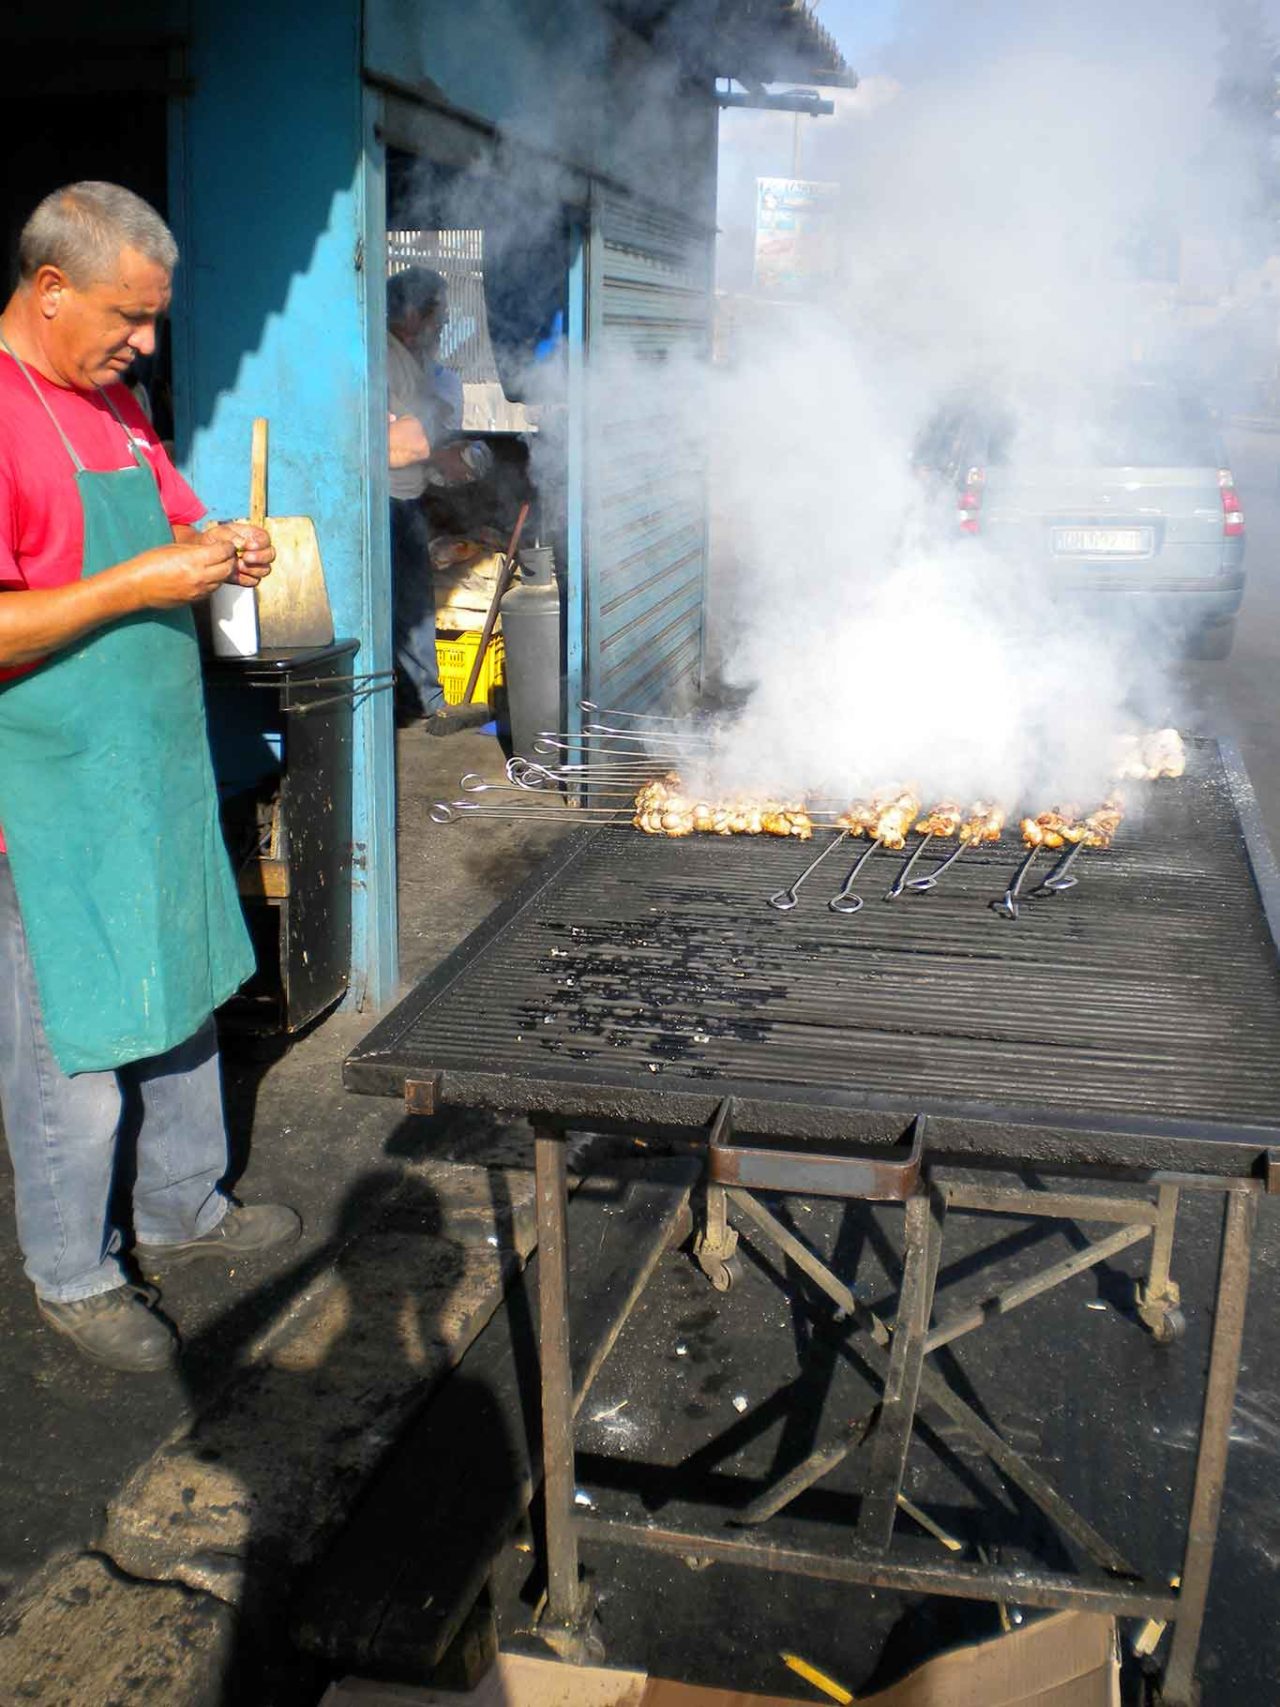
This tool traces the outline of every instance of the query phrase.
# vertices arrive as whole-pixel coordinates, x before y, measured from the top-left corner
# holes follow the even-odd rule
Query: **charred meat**
[[[970,846],[998,841],[1002,832],[1006,818],[1005,810],[996,804],[984,802],[975,802],[959,825],[958,836],[961,843]]]
[[[948,838],[957,835],[964,820],[964,811],[959,805],[952,803],[943,803],[934,806],[927,814],[916,821],[915,828],[916,832],[922,835]]]

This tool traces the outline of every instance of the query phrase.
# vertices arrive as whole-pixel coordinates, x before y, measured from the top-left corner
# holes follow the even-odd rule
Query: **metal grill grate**
[[[562,861],[471,940],[379,1027],[348,1065],[353,1087],[400,1091],[406,1077],[440,1069],[455,1100],[603,1116],[650,1109],[654,1120],[701,1119],[711,1098],[757,1092],[790,1105],[917,1109],[1096,1130],[1280,1129],[1280,970],[1259,887],[1270,882],[1267,849],[1246,843],[1237,806],[1251,808],[1247,782],[1204,742],[1186,779],[1151,790],[1145,821],[1127,825],[1114,851],[1084,855],[1078,891],[1027,903],[1017,924],[999,920],[986,904],[1002,893],[1018,854],[1017,842],[967,855],[931,894],[880,903],[901,857],[877,853],[860,886],[869,902],[855,919],[829,914],[824,902],[843,877],[843,853],[832,856],[789,915],[771,911],[763,897],[791,880],[807,859],[802,846],[762,839],[650,839],[623,825],[581,837]]]

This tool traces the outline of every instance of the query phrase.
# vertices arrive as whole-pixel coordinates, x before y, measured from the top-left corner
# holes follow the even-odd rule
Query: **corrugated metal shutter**
[[[636,710],[677,704],[698,688],[702,664],[707,545],[707,404],[700,368],[710,349],[713,234],[669,209],[597,189],[592,202],[588,278],[588,403],[585,445],[585,674],[591,697],[604,706]]]

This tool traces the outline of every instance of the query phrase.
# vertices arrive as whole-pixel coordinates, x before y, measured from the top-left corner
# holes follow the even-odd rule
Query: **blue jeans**
[[[391,524],[393,596],[393,644],[395,665],[401,679],[401,691],[411,710],[431,714],[441,709],[445,702],[438,671],[433,573],[429,556],[429,534],[425,515],[418,500],[391,498]]]
[[[65,1075],[56,1063],[45,1036],[36,982],[7,857],[0,853],[0,1107],[14,1173],[18,1231],[26,1272],[41,1297],[62,1302],[86,1298],[122,1286],[126,1278],[117,1257],[122,1238],[110,1220],[110,1205],[125,1098],[135,1099],[139,1114],[132,1200],[135,1237],[150,1246],[179,1243],[215,1228],[229,1205],[217,1185],[228,1164],[216,1032],[212,1018],[189,1040],[166,1054],[113,1071]]]

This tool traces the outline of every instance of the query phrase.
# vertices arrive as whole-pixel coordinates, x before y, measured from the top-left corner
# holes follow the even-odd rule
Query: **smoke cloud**
[[[592,359],[596,395],[624,399],[628,418],[687,416],[671,439],[671,465],[712,426],[713,618],[719,672],[745,706],[715,726],[712,755],[689,756],[701,787],[844,798],[910,782],[928,799],[998,799],[1008,807],[1097,802],[1108,792],[1116,736],[1128,726],[1180,719],[1166,647],[1120,598],[1099,612],[1059,598],[1041,553],[1019,560],[959,531],[955,497],[920,476],[922,434],[961,399],[1007,421],[1005,463],[1013,471],[1096,462],[1109,432],[1105,398],[1134,376],[1158,377],[1167,396],[1190,387],[1212,405],[1231,399],[1232,372],[1206,329],[1215,290],[1271,247],[1259,172],[1271,167],[1231,75],[1280,8],[1237,0],[1216,13],[1194,0],[1085,0],[1051,11],[1016,0],[901,0],[898,39],[883,56],[885,71],[853,91],[833,91],[834,118],[725,117],[725,133],[803,126],[803,177],[836,183],[836,276],[801,302],[753,302],[733,319],[729,360],[709,373],[694,357]],[[670,61],[660,52],[627,68],[625,101],[603,116],[598,93],[617,44],[573,23],[577,6],[524,44],[509,83],[532,98],[504,117],[499,155],[419,184],[423,224],[484,226],[486,289],[506,288],[528,348],[563,291],[569,204],[581,205],[582,183],[572,163],[591,155],[597,126],[611,127],[617,173],[644,194],[699,214],[707,211],[697,104],[675,101]],[[550,512],[563,479],[563,350],[504,382],[543,409],[533,466]],[[722,256],[740,254],[752,172],[723,151]],[[674,6],[667,30],[706,17],[706,8]],[[689,146],[671,145],[677,109]]]
[[[1224,39],[1219,19],[1185,0],[1055,9],[908,0],[889,78],[838,97],[839,113],[806,131],[804,175],[840,184],[840,275],[813,301],[781,308],[735,330],[733,367],[717,375],[717,609],[724,674],[752,693],[742,714],[719,734],[707,784],[841,795],[911,781],[929,798],[1002,798],[1008,805],[1099,800],[1107,792],[1115,737],[1139,717],[1176,717],[1175,689],[1163,648],[1119,599],[1099,617],[1054,599],[1041,562],[1010,560],[959,534],[954,508],[941,510],[911,466],[922,429],[959,396],[1004,410],[1010,422],[1009,463],[1088,464],[1106,433],[1102,401],[1119,382],[1158,375],[1162,388],[1212,390],[1217,381],[1185,304],[1187,255],[1208,250],[1233,269],[1259,250],[1258,191],[1249,137],[1220,99]]]

